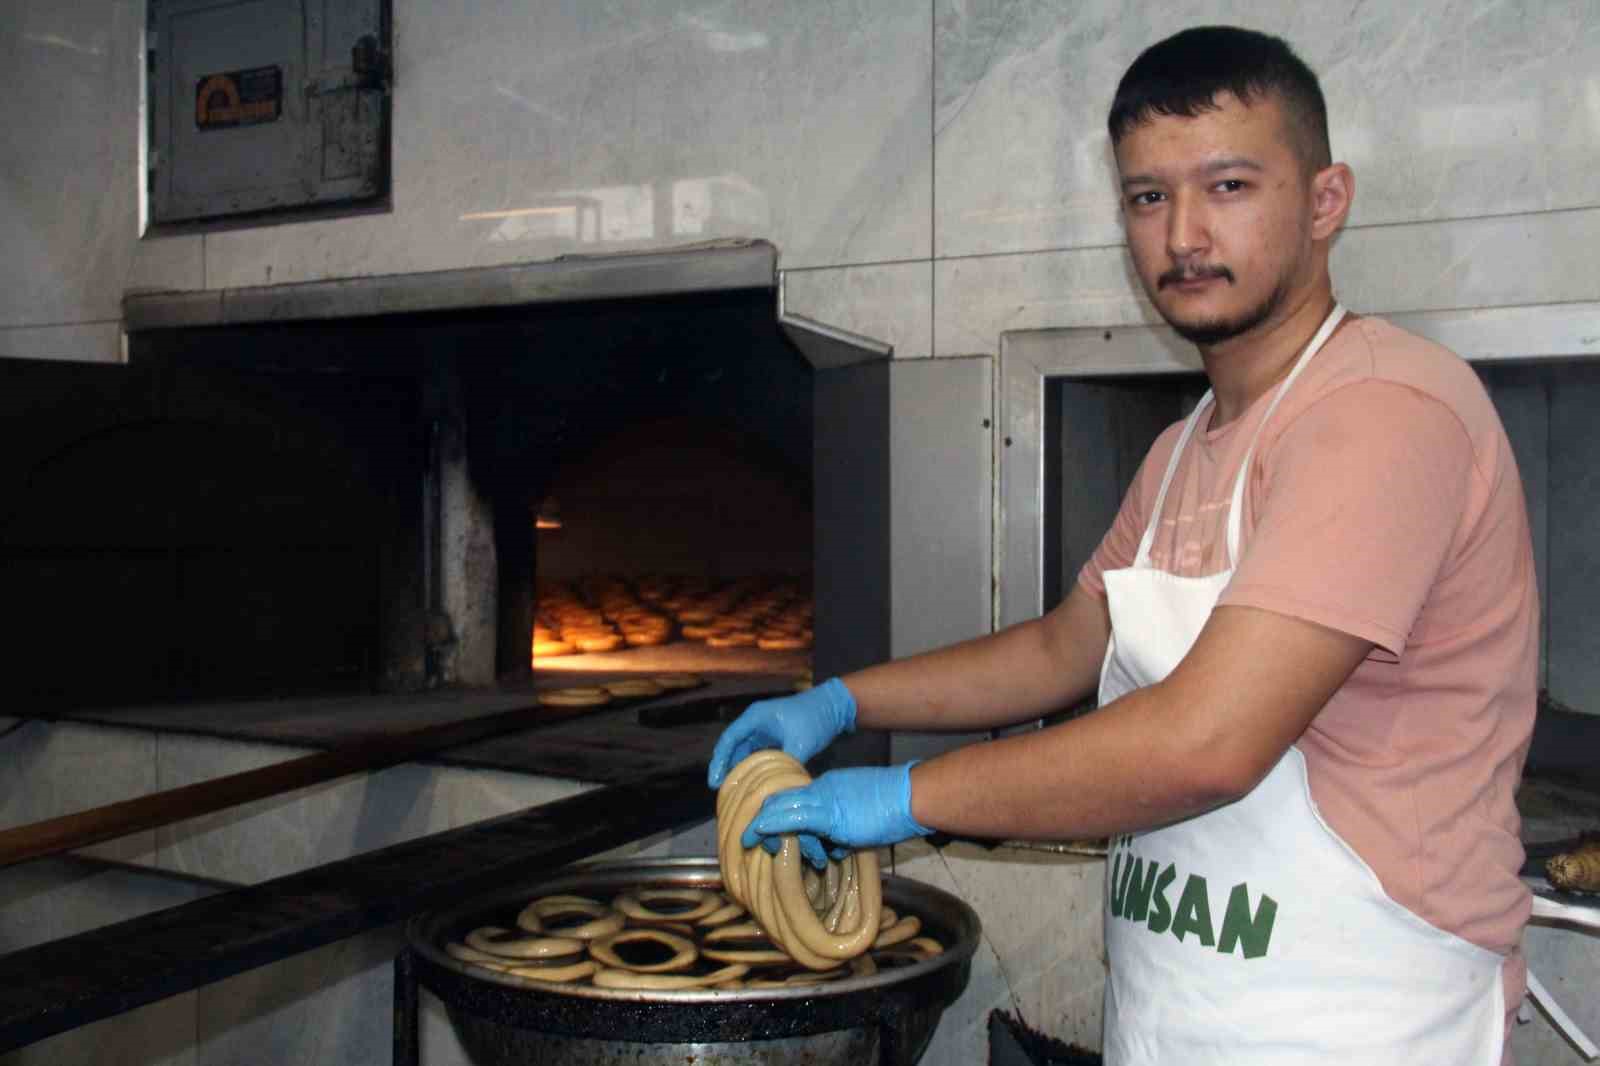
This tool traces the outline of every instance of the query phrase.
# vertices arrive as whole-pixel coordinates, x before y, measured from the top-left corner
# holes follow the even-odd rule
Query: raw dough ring
[[[796,835],[784,835],[777,857],[768,854],[763,847],[742,848],[740,837],[768,795],[811,782],[802,765],[781,751],[770,749],[754,752],[731,771],[719,792],[717,805],[719,861],[727,894],[746,906],[772,941],[808,970],[826,971],[869,950],[880,931],[882,900],[877,855],[871,850],[861,850],[830,864],[826,876],[808,878]]]
[[[525,936],[515,931],[495,926],[486,926],[471,931],[466,938],[466,946],[480,952],[502,959],[536,959],[581,954],[585,948],[582,941],[565,937],[543,936]]]
[[[680,935],[657,928],[628,929],[593,941],[589,945],[589,953],[608,968],[627,970],[643,974],[667,973],[684,969],[693,964],[699,954],[692,941]],[[616,953],[616,945],[649,939],[674,950],[674,955],[664,962],[638,965],[628,963]]]
[[[511,964],[510,960],[477,950],[458,942],[452,941],[446,943],[445,948],[446,953],[457,960],[496,970],[500,970]]]
[[[544,920],[560,915],[577,913],[589,916],[592,920],[573,927],[560,929],[559,936],[582,941],[588,941],[619,932],[626,923],[624,916],[613,909],[586,897],[563,895],[556,895],[533,900],[518,914],[517,925],[527,933],[545,933]]]
[[[599,987],[637,989],[653,989],[662,990],[700,988],[737,980],[749,971],[747,964],[733,963],[705,975],[661,973],[649,973],[629,969],[603,968],[594,974],[593,984]]]
[[[753,920],[721,926],[702,935],[701,954],[715,961],[765,964],[789,961],[789,955],[771,942],[762,929]],[[767,943],[768,947],[722,947],[722,942],[729,941],[759,941]]]
[[[585,958],[576,962],[564,965],[538,966],[512,966],[502,967],[502,972],[529,979],[555,983],[565,983],[591,976],[601,969],[600,964],[593,959]]]
[[[648,679],[623,679],[604,683],[602,687],[612,696],[618,698],[627,698],[650,697],[659,695],[665,691],[663,687]]]
[[[611,696],[603,688],[593,687],[573,687],[545,691],[538,693],[537,700],[541,705],[576,707],[605,705],[611,701]]]
[[[743,906],[734,901],[724,900],[723,905],[711,913],[697,920],[695,924],[702,927],[711,928],[723,926],[744,916],[747,912]]]
[[[612,905],[624,915],[637,921],[659,923],[663,922],[688,923],[697,921],[716,912],[724,906],[724,901],[717,893],[701,889],[681,888],[644,888],[618,895]],[[686,903],[690,905],[689,909],[680,911],[660,911],[651,904],[666,901]]]
[[[916,915],[908,915],[901,918],[892,925],[879,933],[873,944],[874,948],[881,949],[909,941],[921,931],[921,921]]]

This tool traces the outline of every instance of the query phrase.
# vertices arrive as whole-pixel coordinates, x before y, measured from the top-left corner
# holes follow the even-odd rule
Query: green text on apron
[[[1112,840],[1107,867],[1106,940],[1110,966],[1105,1002],[1105,1061],[1111,1066],[1289,1066],[1412,1063],[1493,1066],[1501,1061],[1504,1023],[1501,956],[1430,925],[1386,896],[1373,872],[1322,819],[1310,796],[1303,755],[1292,746],[1258,786],[1238,801],[1175,825]],[[1238,556],[1243,494],[1254,441],[1236,477],[1227,527],[1229,570],[1208,577],[1182,578],[1152,568],[1148,556],[1164,500],[1184,449],[1211,405],[1209,392],[1188,420],[1173,455],[1133,566],[1104,574],[1113,630],[1099,685],[1101,704],[1165,677],[1189,651],[1229,579]],[[1276,393],[1261,426],[1345,313],[1336,305]]]

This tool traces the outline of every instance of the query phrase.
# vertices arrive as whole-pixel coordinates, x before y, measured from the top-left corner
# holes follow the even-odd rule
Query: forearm
[[[1078,839],[1144,829],[1188,817],[1234,798],[1231,787],[1220,778],[1207,774],[1201,753],[1191,750],[1191,739],[1162,712],[1162,691],[1157,685],[1133,693],[1098,711],[1043,730],[964,747],[918,764],[912,769],[912,814],[926,827],[965,836],[1044,840]]]
[[[1067,601],[1046,616],[990,635],[853,673],[843,679],[857,703],[857,728],[970,732],[1024,721],[1068,707],[1094,692],[1110,628],[1103,602],[1076,588]]]
[[[1245,606],[1216,608],[1189,653],[1165,679],[1129,693],[1090,714],[1045,729],[959,749],[914,766],[911,779],[911,813],[921,825],[958,834],[992,838],[1067,839],[1141,830],[1185,818],[1242,796],[1266,775],[1364,659],[1372,645],[1366,640],[1297,619]]]

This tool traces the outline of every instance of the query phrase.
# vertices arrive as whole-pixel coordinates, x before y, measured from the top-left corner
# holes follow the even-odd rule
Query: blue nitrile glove
[[[839,679],[834,678],[796,695],[753,703],[725,729],[717,741],[709,764],[707,779],[711,789],[719,788],[729,771],[756,750],[777,747],[804,764],[841,734],[854,731],[856,706],[853,696]]]
[[[825,840],[834,848],[861,848],[891,845],[913,837],[928,835],[933,831],[919,824],[911,814],[910,771],[917,761],[886,767],[856,767],[828,771],[806,786],[770,795],[740,838],[745,848],[784,834],[800,834],[801,849],[807,861],[820,868],[827,860],[815,837]]]

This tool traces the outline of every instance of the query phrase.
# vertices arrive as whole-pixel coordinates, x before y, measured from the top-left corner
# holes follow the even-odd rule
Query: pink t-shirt
[[[1244,493],[1240,559],[1218,603],[1267,609],[1362,637],[1377,646],[1300,737],[1312,795],[1327,822],[1372,868],[1391,898],[1436,926],[1509,957],[1504,970],[1508,1008],[1521,1001],[1526,974],[1518,948],[1531,897],[1517,876],[1523,860],[1514,796],[1527,750],[1536,706],[1539,622],[1536,579],[1521,481],[1499,417],[1474,372],[1453,353],[1376,318],[1345,323],[1302,372],[1259,437]],[[1271,389],[1238,418],[1215,432],[1198,429],[1180,460],[1152,546],[1152,565],[1181,576],[1201,576],[1227,569],[1226,522],[1235,476],[1271,397]],[[1181,427],[1174,424],[1153,445],[1113,525],[1077,580],[1103,599],[1103,571],[1131,565]]]

